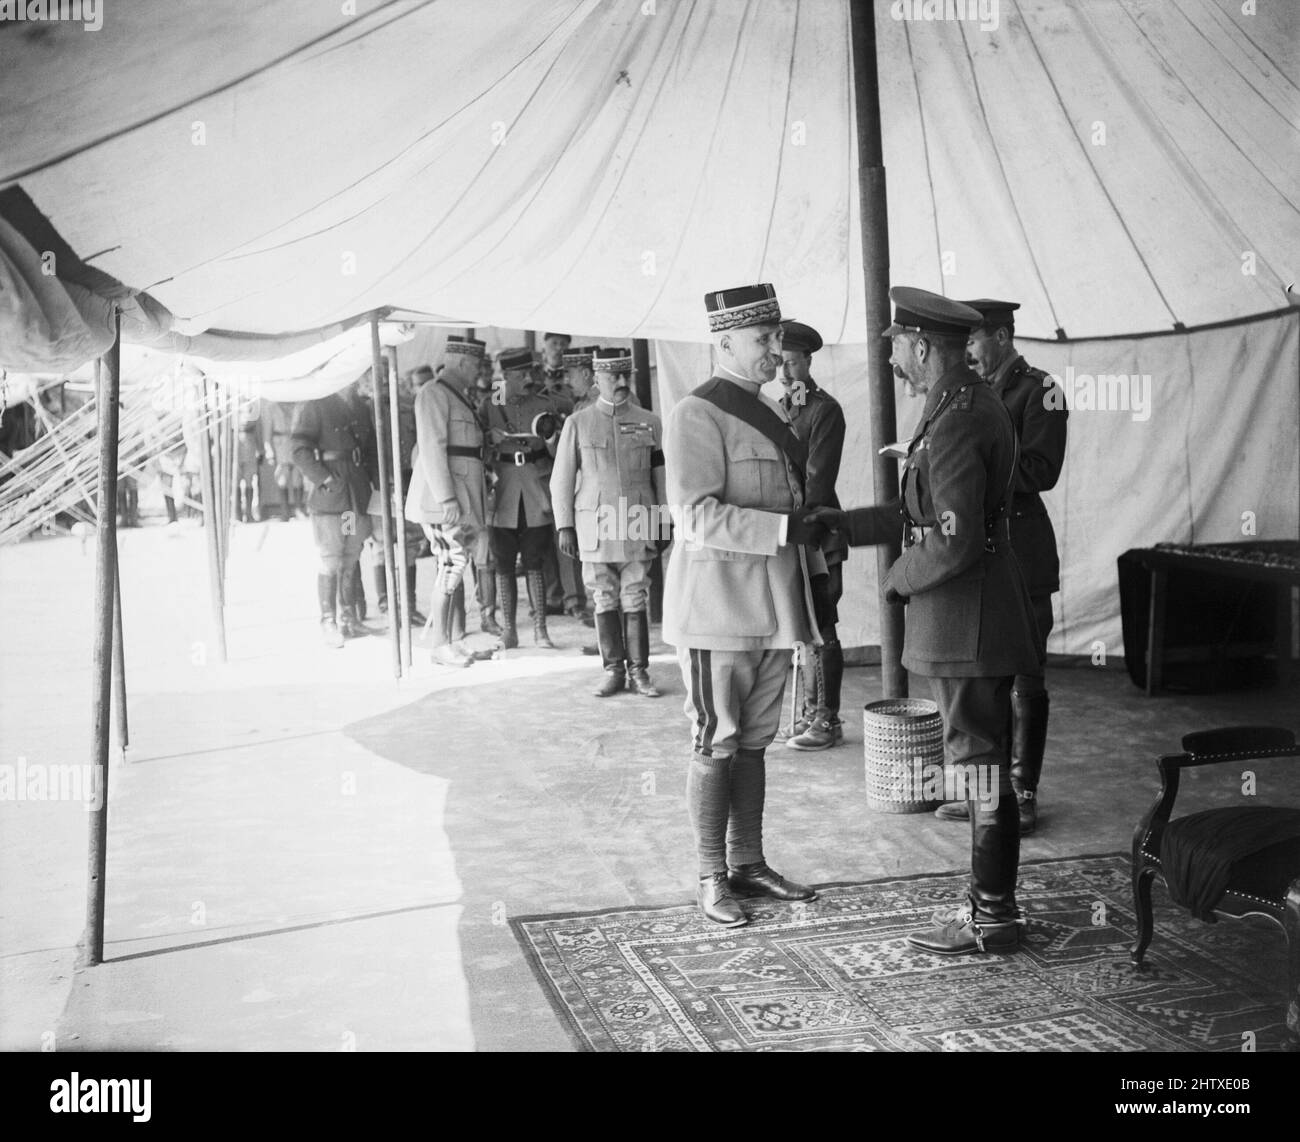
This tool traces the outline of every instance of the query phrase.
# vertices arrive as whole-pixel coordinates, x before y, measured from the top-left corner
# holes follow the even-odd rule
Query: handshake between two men
[[[845,532],[850,546],[868,546],[883,543],[897,533],[897,523],[900,514],[898,502],[882,506],[857,509],[852,512],[827,506],[801,508],[789,515],[787,525],[787,542],[820,547],[834,533]],[[883,596],[886,603],[905,604],[908,596],[898,590],[891,575],[883,585]]]

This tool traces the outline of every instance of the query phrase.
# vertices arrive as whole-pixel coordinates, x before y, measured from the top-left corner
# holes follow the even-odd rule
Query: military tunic
[[[1029,366],[1019,354],[990,379],[991,388],[1009,410],[1021,444],[1017,477],[1009,512],[1012,546],[1019,561],[1031,598],[1059,591],[1059,559],[1054,529],[1040,494],[1056,486],[1064,463],[1068,413],[1058,387],[1046,372]]]
[[[490,448],[491,464],[497,478],[495,511],[491,526],[512,530],[522,526],[550,526],[553,518],[549,489],[549,479],[552,468],[552,455],[544,441],[530,432],[535,416],[545,413],[555,415],[556,409],[550,400],[538,394],[525,394],[500,403],[489,404],[487,417],[488,427],[510,436]]]
[[[601,400],[568,418],[562,433],[550,485],[557,529],[575,528],[585,584],[593,593],[598,613],[620,608],[629,613],[646,610],[650,566],[657,552],[657,540],[668,524],[661,422],[658,417],[626,402],[618,406]]]
[[[999,511],[1009,497],[1015,472],[1016,440],[1010,417],[990,388],[962,364],[951,369],[929,392],[919,429],[910,445],[902,479],[902,501],[907,528],[903,553],[890,570],[885,585],[909,600],[902,663],[909,670],[931,677],[1008,677],[1035,669],[1038,659],[1028,595]],[[847,525],[853,545],[878,541],[879,508],[849,511]]]

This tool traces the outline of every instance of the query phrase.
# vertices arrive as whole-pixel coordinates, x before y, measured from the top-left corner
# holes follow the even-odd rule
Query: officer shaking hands
[[[1017,474],[1017,434],[1005,406],[966,362],[967,341],[982,321],[979,311],[924,290],[894,286],[895,321],[890,327],[893,373],[926,399],[920,423],[909,448],[902,478],[904,549],[883,583],[886,601],[909,604],[902,662],[909,671],[926,676],[943,719],[945,762],[950,771],[973,777],[986,766],[982,787],[997,791],[984,800],[967,799],[973,848],[969,898],[953,912],[936,915],[934,929],[908,936],[909,943],[923,951],[948,955],[1019,950],[1020,920],[1015,898],[1020,842],[1018,811],[1008,771],[1012,678],[1037,669],[1039,659],[1029,597],[1010,543],[1006,517]],[[843,512],[824,508],[813,515],[845,531],[852,546],[884,542],[899,525],[896,505]]]

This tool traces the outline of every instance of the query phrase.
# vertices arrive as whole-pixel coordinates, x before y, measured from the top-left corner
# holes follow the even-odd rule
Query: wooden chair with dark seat
[[[1170,820],[1183,768],[1300,756],[1294,732],[1279,727],[1247,726],[1216,729],[1185,735],[1181,754],[1162,756],[1157,763],[1162,781],[1161,793],[1135,829],[1132,853],[1132,882],[1139,935],[1131,950],[1132,963],[1140,969],[1153,934],[1152,881],[1159,874],[1173,899],[1209,923],[1222,917],[1267,916],[1281,926],[1287,939],[1289,975],[1285,1021],[1292,1050],[1300,1049],[1300,809],[1263,806],[1207,810]]]

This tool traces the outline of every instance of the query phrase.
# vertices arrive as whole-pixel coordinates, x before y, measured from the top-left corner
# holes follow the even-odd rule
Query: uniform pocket
[[[766,637],[776,633],[777,622],[765,558],[709,551],[709,556],[725,554],[726,558],[700,557],[704,552],[681,553],[679,557],[690,558],[694,565],[688,570],[691,584],[682,625],[684,634],[711,637]]]
[[[939,587],[911,596],[907,609],[906,632],[907,654],[920,660],[931,662],[975,662],[978,656],[981,618],[981,600],[984,576],[951,580]]]

